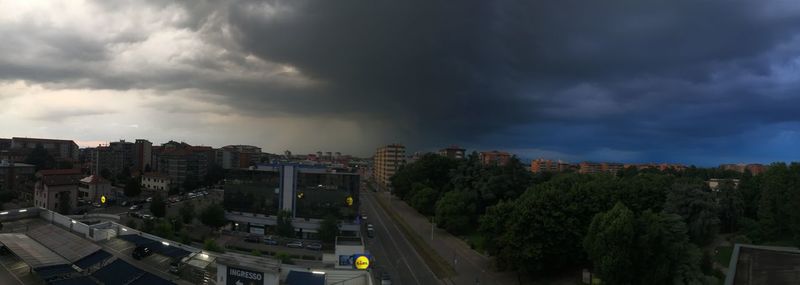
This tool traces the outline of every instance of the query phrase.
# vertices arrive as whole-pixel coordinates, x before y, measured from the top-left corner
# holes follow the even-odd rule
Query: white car
[[[138,205],[134,205],[129,208],[131,210],[137,210],[141,207]]]

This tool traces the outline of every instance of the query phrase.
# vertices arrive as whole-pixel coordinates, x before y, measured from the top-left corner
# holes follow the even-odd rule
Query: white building
[[[141,180],[141,184],[144,189],[152,191],[169,191],[171,182],[170,178],[166,175],[161,173],[153,172],[149,172],[142,175]]]
[[[34,205],[43,208],[54,211],[61,211],[62,209],[75,210],[77,203],[78,185],[82,175],[79,169],[58,169],[54,170],[41,170],[36,174],[38,179],[35,185],[34,196]],[[64,202],[68,203],[68,206],[62,207]]]
[[[102,202],[101,199],[102,195],[109,199],[113,194],[113,189],[110,181],[106,180],[101,177],[97,175],[91,175],[80,180],[78,187],[78,198],[91,203],[98,202]]]

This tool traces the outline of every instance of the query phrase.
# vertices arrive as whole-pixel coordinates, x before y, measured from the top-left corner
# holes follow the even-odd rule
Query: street
[[[368,216],[366,223],[372,223],[375,229],[375,238],[365,237],[367,248],[376,260],[376,270],[372,273],[378,278],[383,271],[389,272],[395,284],[415,284],[419,285],[442,284],[431,271],[408,240],[383,209],[379,206],[370,192],[361,192],[362,209]]]

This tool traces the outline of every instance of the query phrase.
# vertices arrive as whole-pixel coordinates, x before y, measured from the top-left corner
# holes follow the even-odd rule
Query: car
[[[134,205],[129,208],[131,210],[136,210],[140,209],[140,206],[138,205]]]
[[[173,260],[170,264],[169,272],[174,274],[178,274],[178,273],[181,268],[183,264],[180,260]]]
[[[366,225],[367,229],[372,229],[374,228],[373,224],[369,223]]]
[[[249,235],[244,238],[245,243],[246,242],[251,242],[256,243],[260,242],[261,238],[257,235]]]
[[[362,215],[361,218],[361,219],[365,221],[369,218],[365,215]]]
[[[149,246],[138,246],[133,250],[132,255],[133,259],[141,259],[146,257],[150,255],[152,255],[153,251],[152,250]]]
[[[367,231],[367,236],[370,238],[374,238],[374,229],[372,228],[368,228]]]
[[[148,202],[152,202],[153,198],[154,197],[149,197],[144,201]]]
[[[154,217],[148,214],[145,214],[141,216],[142,219],[147,220],[151,220],[155,219]]]
[[[306,245],[305,248],[311,250],[316,250],[318,251],[322,249],[322,245],[319,243],[310,243]]]
[[[127,201],[122,201],[120,205],[123,206],[128,206],[129,202]]]
[[[93,203],[93,205],[95,208],[99,208],[103,206],[101,205],[103,204],[97,202]]]
[[[288,244],[285,245],[290,248],[303,248],[303,242],[298,240],[297,240],[286,243]]]
[[[142,216],[141,213],[137,212],[129,212],[128,215],[132,217],[139,218],[143,217]]]
[[[264,243],[268,245],[277,245],[279,244],[277,240],[272,236],[268,236],[263,239]]]

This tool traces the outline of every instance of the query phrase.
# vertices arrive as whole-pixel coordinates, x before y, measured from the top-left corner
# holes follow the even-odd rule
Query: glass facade
[[[297,175],[297,185],[295,193],[295,217],[302,218],[322,219],[327,216],[331,215],[343,220],[354,220],[358,209],[358,191],[360,183],[359,176],[354,174],[332,173],[307,173],[299,172]]]
[[[279,203],[280,173],[276,171],[261,171],[239,170],[232,170],[226,178],[224,196],[224,207],[229,211],[233,211],[262,214],[267,215],[276,215],[279,208]]]

